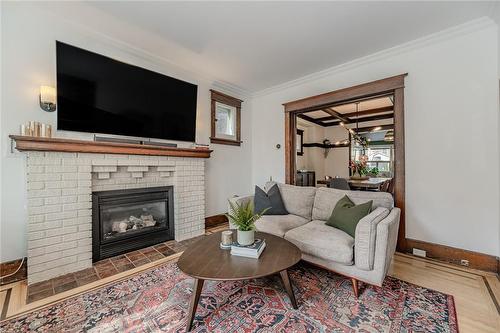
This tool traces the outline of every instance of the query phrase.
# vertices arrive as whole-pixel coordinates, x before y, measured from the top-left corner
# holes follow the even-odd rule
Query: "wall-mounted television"
[[[57,130],[64,130],[141,137],[183,141],[195,141],[196,123],[197,85],[183,81],[142,68],[125,63],[57,41],[56,45],[57,67]]]

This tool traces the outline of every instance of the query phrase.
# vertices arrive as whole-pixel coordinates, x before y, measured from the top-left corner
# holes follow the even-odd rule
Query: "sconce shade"
[[[46,86],[41,86],[40,89],[40,106],[43,110],[48,112],[52,112],[56,110],[56,91],[54,87]]]

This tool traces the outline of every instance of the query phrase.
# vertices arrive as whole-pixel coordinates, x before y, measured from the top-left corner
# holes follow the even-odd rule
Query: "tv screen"
[[[195,141],[197,92],[197,85],[186,82],[119,61],[60,42],[56,42],[57,64],[57,129],[64,130],[153,138],[183,141]]]

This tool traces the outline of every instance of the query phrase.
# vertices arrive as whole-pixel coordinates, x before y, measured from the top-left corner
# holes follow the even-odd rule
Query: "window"
[[[379,176],[384,177],[393,177],[394,173],[394,148],[393,144],[385,145],[381,144],[375,145],[375,144],[366,148],[362,148],[357,146],[354,146],[351,153],[351,158],[358,160],[361,155],[367,155],[368,157],[367,165],[370,170],[376,167],[379,171]]]
[[[213,90],[211,90],[211,101],[212,109],[211,116],[212,120],[211,137],[210,136],[211,143],[233,145],[240,145],[241,143],[240,123],[241,119],[240,114],[242,101],[233,97],[227,95]]]
[[[236,108],[231,106],[226,105],[218,102],[216,102],[216,137],[221,138],[225,138],[233,140],[236,140],[235,130],[236,126]]]

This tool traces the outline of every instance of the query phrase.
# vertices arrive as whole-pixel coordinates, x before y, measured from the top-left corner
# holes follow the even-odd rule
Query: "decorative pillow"
[[[344,195],[344,197],[338,201],[334,208],[330,217],[326,223],[326,225],[332,226],[345,232],[354,238],[355,234],[356,226],[360,220],[371,212],[373,201],[371,200],[362,204],[356,205],[351,201],[347,195]]]
[[[284,205],[278,186],[275,184],[269,189],[267,193],[263,190],[257,186],[255,186],[254,207],[254,212],[260,214],[264,209],[269,208],[263,215],[287,215],[288,213]]]

